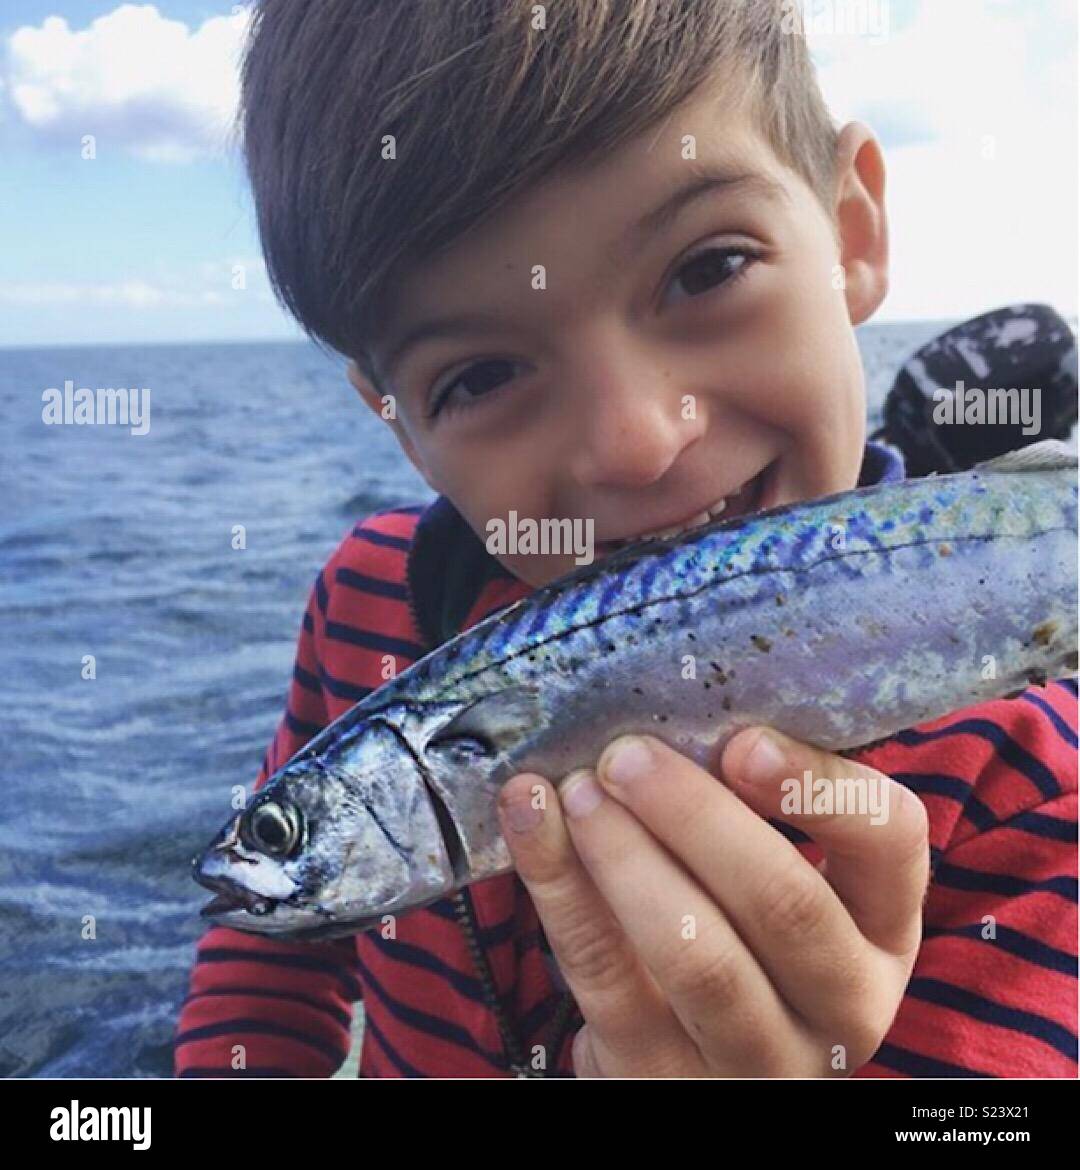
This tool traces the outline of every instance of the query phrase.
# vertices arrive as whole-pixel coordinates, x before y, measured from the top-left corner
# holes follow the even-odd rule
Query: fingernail
[[[774,779],[779,771],[785,767],[785,756],[778,743],[769,732],[763,730],[745,760],[742,769],[742,781],[749,784],[764,783]]]
[[[590,770],[582,769],[569,774],[559,791],[560,801],[569,818],[580,819],[586,817],[598,807],[604,797]]]
[[[625,784],[648,776],[653,769],[653,758],[652,753],[645,741],[637,737],[627,736],[616,740],[604,762],[603,769],[606,777],[615,784]]]
[[[504,816],[511,829],[516,832],[522,833],[529,832],[538,827],[542,819],[542,810],[535,806],[531,798],[523,797],[507,801],[503,806]]]

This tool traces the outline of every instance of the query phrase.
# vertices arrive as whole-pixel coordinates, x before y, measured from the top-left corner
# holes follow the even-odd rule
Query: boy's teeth
[[[691,530],[719,517],[727,508],[729,501],[740,495],[756,477],[753,477],[734,491],[685,524],[647,532],[634,537],[614,542],[618,545],[636,543],[652,539],[664,539]]]
[[[647,533],[636,539],[640,540],[670,537],[697,527],[709,521],[714,509],[710,509],[698,515],[684,525],[677,525]],[[721,511],[723,506],[723,502],[721,502]]]

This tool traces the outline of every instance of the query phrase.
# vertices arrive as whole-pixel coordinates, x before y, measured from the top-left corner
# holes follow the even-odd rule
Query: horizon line
[[[257,337],[223,338],[205,337],[165,339],[112,341],[78,341],[40,342],[21,344],[0,343],[0,352],[13,352],[30,350],[136,348],[229,345],[243,346],[276,344],[289,345],[306,345],[319,351],[318,343],[306,336],[292,337],[262,336]],[[926,325],[949,325],[972,318],[962,316],[953,317],[895,318],[869,321],[854,327],[856,330],[879,326]],[[1079,322],[1076,315],[1061,314],[1064,320],[1075,328]]]

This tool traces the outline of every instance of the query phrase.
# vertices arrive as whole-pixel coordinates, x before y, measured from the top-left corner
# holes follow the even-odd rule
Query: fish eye
[[[284,806],[273,801],[266,801],[256,806],[242,822],[242,830],[248,844],[272,856],[284,856],[290,853],[299,841],[300,833],[299,819],[293,806]]]

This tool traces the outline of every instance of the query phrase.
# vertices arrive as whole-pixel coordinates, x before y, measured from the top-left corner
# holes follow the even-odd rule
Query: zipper
[[[479,925],[467,890],[463,889],[450,896],[449,900],[465,937],[466,943],[481,984],[485,1005],[494,1017],[510,1070],[516,1077],[533,1079],[545,1077],[545,1072],[531,1067],[525,1056],[525,1049],[519,1038],[498,992],[493,973],[480,940]],[[417,552],[428,532],[420,528],[426,510],[414,528],[407,555],[404,575],[406,603],[415,629],[420,635],[422,652],[426,653],[441,644],[441,629],[428,629],[413,583],[418,561]],[[556,1062],[564,1044],[567,1029],[572,1022],[576,1005],[571,993],[565,992],[553,1016],[547,1032],[544,1051],[551,1053]],[[481,572],[478,586],[474,579],[471,583],[471,595],[473,604],[487,577]],[[471,537],[482,548],[471,529],[458,516],[466,541]],[[437,614],[434,622],[439,625]]]
[[[464,889],[451,896],[451,902],[466,939],[467,946],[480,979],[486,1005],[494,1016],[511,1072],[518,1078],[540,1079],[545,1077],[545,1070],[533,1068],[525,1058],[525,1051],[498,992],[491,968],[479,938],[479,928],[471,902]],[[549,1044],[544,1046],[546,1051],[552,1053],[552,1059],[557,1062],[575,1006],[572,994],[565,992],[548,1029]]]

